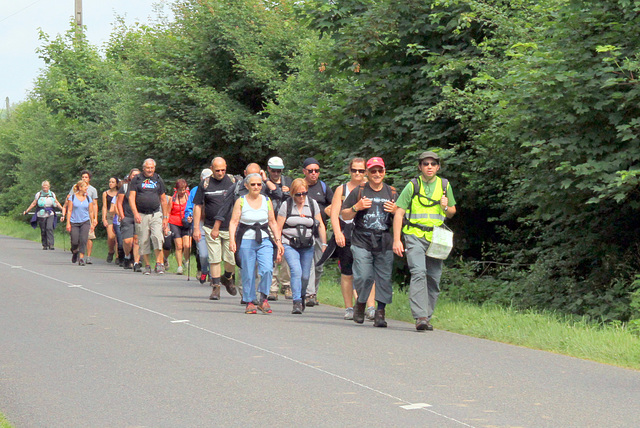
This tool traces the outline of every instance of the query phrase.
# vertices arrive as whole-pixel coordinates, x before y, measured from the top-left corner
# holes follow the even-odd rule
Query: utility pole
[[[75,0],[75,17],[76,25],[81,28],[83,24],[82,13],[82,0]]]
[[[9,119],[10,117],[10,102],[9,97],[6,97],[6,118]]]

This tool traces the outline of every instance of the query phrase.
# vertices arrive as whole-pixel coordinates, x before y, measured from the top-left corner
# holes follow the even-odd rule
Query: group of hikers
[[[134,167],[123,181],[110,176],[107,190],[102,193],[102,224],[107,232],[108,250],[107,263],[116,261],[121,267],[148,275],[152,274],[151,253],[155,259],[155,274],[164,274],[173,245],[177,265],[176,274],[184,274],[185,260],[190,260],[194,240],[197,265],[197,277],[202,284],[208,280],[212,290],[209,299],[220,300],[222,285],[231,296],[239,294],[246,314],[273,313],[269,301],[277,300],[280,293],[292,301],[292,314],[300,314],[318,304],[317,294],[325,260],[337,257],[341,276],[340,283],[345,306],[344,318],[361,324],[368,318],[377,327],[386,327],[385,308],[392,300],[392,272],[394,255],[406,257],[411,276],[409,291],[411,309],[417,331],[432,330],[431,320],[439,294],[442,260],[427,255],[434,229],[456,213],[456,204],[450,182],[438,176],[441,159],[436,152],[426,151],[417,156],[419,175],[408,183],[400,193],[385,183],[385,161],[379,157],[353,159],[348,163],[349,181],[333,189],[320,179],[321,164],[311,156],[302,163],[303,178],[292,179],[282,174],[285,167],[281,157],[269,158],[266,172],[256,163],[248,164],[242,176],[228,174],[226,160],[218,156],[202,171],[198,185],[190,190],[185,179],[177,179],[172,196],[168,196],[164,181],[156,172],[156,161],[146,158],[140,170]],[[71,238],[72,262],[82,266],[91,263],[92,241],[98,221],[98,195],[88,171],[82,171],[81,177],[61,204],[46,180],[25,213],[35,207],[32,224],[41,226],[43,250],[54,250],[55,208],[59,208]],[[327,229],[329,219],[333,233],[330,239]],[[236,269],[241,279],[236,282]]]

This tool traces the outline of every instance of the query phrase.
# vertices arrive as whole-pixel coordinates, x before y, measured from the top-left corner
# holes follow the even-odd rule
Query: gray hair
[[[50,186],[50,182],[48,180],[44,180],[41,184],[41,186],[44,186],[46,184]]]
[[[251,179],[251,178],[258,177],[262,182],[262,178],[260,174],[258,173],[251,173],[245,177],[244,182],[245,187],[249,188],[249,183]]]
[[[142,165],[143,165],[144,168],[144,165],[148,163],[152,163],[154,167],[156,166],[156,162],[155,160],[151,158],[146,158],[148,159],[145,159]]]

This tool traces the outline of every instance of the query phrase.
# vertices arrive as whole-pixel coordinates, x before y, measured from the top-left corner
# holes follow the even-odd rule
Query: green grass
[[[4,415],[0,413],[0,428],[13,428],[13,427],[10,423],[4,416]]]
[[[556,353],[637,370],[640,370],[640,338],[621,325],[604,325],[590,322],[565,315],[547,312],[526,311],[489,305],[482,306],[474,304],[448,300],[444,294],[440,299],[432,321],[435,328],[462,334]],[[328,262],[322,281],[319,298],[322,303],[343,308],[343,304],[336,265]],[[32,229],[27,223],[0,217],[0,234],[36,241],[40,241],[40,231]],[[406,292],[395,290],[393,303],[387,306],[387,318],[413,323]],[[105,258],[108,252],[105,239],[97,239],[94,243],[93,258]],[[64,243],[69,250],[69,237],[62,234],[63,227],[58,227],[56,234],[56,248],[61,249]],[[176,266],[175,259],[172,254],[170,271],[174,273]],[[192,258],[192,275],[195,275],[195,259]]]
[[[604,325],[565,315],[548,312],[525,311],[491,305],[480,305],[463,302],[454,302],[441,295],[432,322],[435,328],[466,335],[541,350],[636,370],[640,370],[640,337],[620,325]],[[321,283],[319,299],[322,303],[344,308],[336,267],[328,263]],[[407,293],[395,289],[393,303],[386,306],[386,318],[415,323],[411,313]]]

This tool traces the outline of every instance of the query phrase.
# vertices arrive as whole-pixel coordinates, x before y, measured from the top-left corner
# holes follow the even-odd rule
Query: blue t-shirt
[[[87,195],[84,201],[80,200],[75,194],[70,197],[70,199],[73,205],[72,213],[70,219],[70,223],[82,223],[90,220],[89,211],[89,206],[92,201],[91,197]]]

